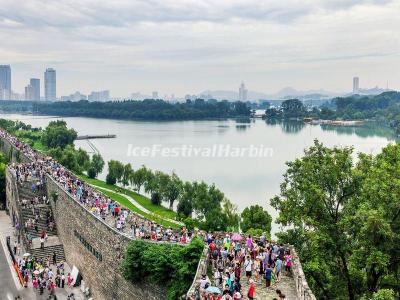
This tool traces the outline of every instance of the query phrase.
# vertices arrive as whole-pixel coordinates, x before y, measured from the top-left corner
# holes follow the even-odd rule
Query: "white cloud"
[[[54,1],[22,0],[0,0],[0,63],[12,63],[14,86],[21,91],[30,76],[39,76],[47,65],[55,66],[59,73],[59,89],[63,95],[78,89],[86,93],[92,89],[109,88],[114,95],[127,95],[132,91],[140,90],[146,92],[157,89],[161,92],[181,94],[192,93],[206,89],[235,89],[239,81],[245,80],[250,89],[271,92],[287,85],[293,85],[297,88],[323,88],[333,90],[344,90],[350,85],[351,77],[357,73],[365,85],[381,84],[388,80],[400,89],[400,51],[399,20],[400,6],[399,1],[325,0],[288,0],[284,1],[270,0],[217,1],[201,0],[127,1],[63,0]]]

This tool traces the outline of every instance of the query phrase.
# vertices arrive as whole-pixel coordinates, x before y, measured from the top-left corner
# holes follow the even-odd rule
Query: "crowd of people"
[[[220,236],[202,233],[204,239],[207,243],[209,248],[209,260],[212,267],[212,279],[204,274],[200,281],[200,296],[202,300],[226,300],[255,299],[258,289],[272,289],[275,283],[280,281],[282,272],[291,273],[292,259],[290,252],[281,245],[268,242],[265,236],[261,236],[258,240],[253,240],[251,236],[245,238],[238,234]],[[45,157],[7,132],[0,130],[0,137],[5,138],[29,158],[30,162],[10,165],[10,169],[19,183],[31,182],[33,191],[41,190],[46,181],[47,174],[76,201],[82,205],[96,217],[129,237],[186,244],[190,242],[193,234],[184,227],[179,232],[170,228],[165,228],[130,211],[78,178],[71,172],[50,157]],[[48,261],[37,261],[27,258],[20,262],[21,272],[41,291],[46,288],[51,292],[56,286],[65,284],[65,276],[62,271],[62,266],[56,266],[56,273],[54,274]],[[35,207],[39,204],[48,203],[49,199],[43,196],[30,199],[23,200],[22,205],[32,209],[34,219],[25,221],[25,227],[38,229],[34,226],[40,218],[44,217],[49,227],[54,225],[53,215],[41,216]],[[285,295],[278,289],[276,299],[280,300],[285,299]],[[41,233],[41,242],[47,237]],[[247,289],[242,288],[243,284]]]
[[[70,273],[65,274],[64,264],[62,261],[57,265],[56,253],[53,253],[52,257],[44,259],[27,256],[18,260],[18,267],[25,287],[31,287],[41,295],[42,295],[47,291],[48,295],[54,295],[56,288],[64,288],[67,286],[72,287],[74,280]]]
[[[5,138],[24,154],[32,162],[11,165],[10,169],[17,179],[18,183],[28,182],[32,182],[32,190],[39,190],[44,184],[46,180],[46,174],[50,175],[56,182],[78,202],[91,212],[95,216],[122,233],[132,238],[149,239],[155,241],[161,241],[186,244],[190,242],[191,238],[191,233],[184,228],[180,230],[175,230],[171,228],[166,228],[152,221],[145,219],[122,206],[83,181],[78,178],[71,172],[50,157],[46,157],[33,149],[13,136],[4,131],[0,130],[0,137]],[[28,205],[28,201],[24,201],[23,205]],[[43,199],[48,203],[49,199]],[[31,203],[36,200],[31,200]],[[54,226],[52,221],[51,225]]]
[[[291,273],[291,269],[293,264],[290,252],[281,245],[267,241],[263,234],[258,240],[254,240],[250,235],[245,240],[241,235],[235,234],[218,237],[208,233],[206,240],[209,250],[209,260],[213,270],[211,279],[205,273],[200,280],[200,289],[199,291],[201,300],[226,300],[255,299],[258,289],[273,289],[275,283],[277,283],[281,280],[282,272]],[[276,295],[276,299],[281,300],[287,297],[278,289]],[[243,290],[242,285],[248,286]]]

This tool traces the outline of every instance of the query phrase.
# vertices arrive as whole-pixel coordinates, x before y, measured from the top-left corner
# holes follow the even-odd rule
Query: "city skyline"
[[[56,70],[53,68],[46,68],[43,78],[43,85],[44,95],[41,94],[40,79],[34,78],[30,78],[30,83],[25,87],[23,92],[19,93],[11,88],[12,77],[11,74],[12,69],[10,65],[0,65],[0,96],[0,100],[4,100],[8,98],[12,100],[37,100],[56,101],[58,100],[65,101],[69,100],[74,101],[84,100],[95,101],[103,101],[123,99],[131,99],[140,100],[148,98],[170,100],[194,99],[199,98],[209,99],[213,98],[222,100],[224,99],[246,101],[252,101],[285,97],[289,96],[300,97],[309,94],[319,94],[324,97],[335,96],[342,96],[347,95],[352,92],[354,94],[374,94],[389,90],[394,90],[388,88],[388,81],[385,89],[379,86],[371,87],[360,87],[358,75],[352,78],[352,91],[348,91],[336,93],[322,89],[303,91],[294,89],[293,87],[286,87],[274,94],[267,94],[263,92],[246,89],[244,81],[242,81],[236,94],[233,90],[218,90],[212,91],[208,90],[195,94],[188,94],[175,96],[175,94],[159,96],[158,91],[152,91],[151,94],[143,94],[140,92],[136,92],[120,97],[110,97],[111,92],[107,89],[96,91],[92,90],[86,95],[77,90],[69,95],[63,95],[57,96],[57,87]],[[1,87],[9,86],[8,90]],[[250,91],[253,97],[247,95]],[[220,96],[215,96],[214,92]],[[221,96],[225,94],[230,96]],[[254,97],[255,94],[259,96]]]
[[[13,39],[13,43],[0,43],[1,64],[11,64],[13,71],[13,90],[22,91],[31,77],[38,77],[49,66],[59,71],[58,78],[60,83],[57,95],[68,95],[77,90],[87,94],[92,90],[103,90],[105,86],[115,97],[125,97],[135,91],[142,91],[148,94],[157,89],[161,95],[168,94],[182,95],[207,90],[217,90],[236,89],[241,80],[245,81],[252,90],[272,93],[288,86],[303,90],[309,90],[322,88],[336,92],[352,91],[351,79],[356,75],[363,79],[363,86],[385,86],[388,80],[390,88],[400,90],[400,52],[399,21],[400,2],[387,0],[353,1],[308,1],[304,3],[290,0],[284,3],[277,1],[220,1],[216,3],[208,1],[164,1],[159,3],[121,0],[117,6],[105,1],[81,1],[79,6],[64,0],[45,4],[34,0],[27,2],[13,1],[3,4],[0,9],[0,38],[4,41]]]

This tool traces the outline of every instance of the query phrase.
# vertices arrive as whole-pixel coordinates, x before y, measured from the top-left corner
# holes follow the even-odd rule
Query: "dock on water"
[[[75,139],[78,140],[84,140],[97,139],[101,139],[116,138],[116,135],[114,134],[107,134],[105,135],[85,135],[79,136]]]

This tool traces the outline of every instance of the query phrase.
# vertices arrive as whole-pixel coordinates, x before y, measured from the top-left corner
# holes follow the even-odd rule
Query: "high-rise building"
[[[45,100],[48,101],[55,101],[56,99],[56,70],[55,70],[52,68],[47,68],[44,74],[44,80],[45,96]]]
[[[25,95],[24,99],[27,100],[34,100],[32,99],[33,97],[33,86],[32,88],[31,84],[30,84],[26,86],[25,89]]]
[[[30,100],[40,101],[40,79],[35,78],[31,78],[30,81],[30,85],[32,88],[32,99]]]
[[[10,65],[0,65],[0,100],[10,100],[11,96],[11,70]]]
[[[353,77],[353,93],[358,93],[359,91],[359,77]]]
[[[239,100],[242,101],[247,101],[247,89],[245,88],[245,84],[242,82],[239,88]]]
[[[91,101],[109,101],[110,97],[110,93],[109,90],[106,90],[102,91],[92,91],[90,95],[88,96],[88,100]]]
[[[157,91],[153,91],[152,94],[152,99],[158,99],[159,98],[158,93]]]

